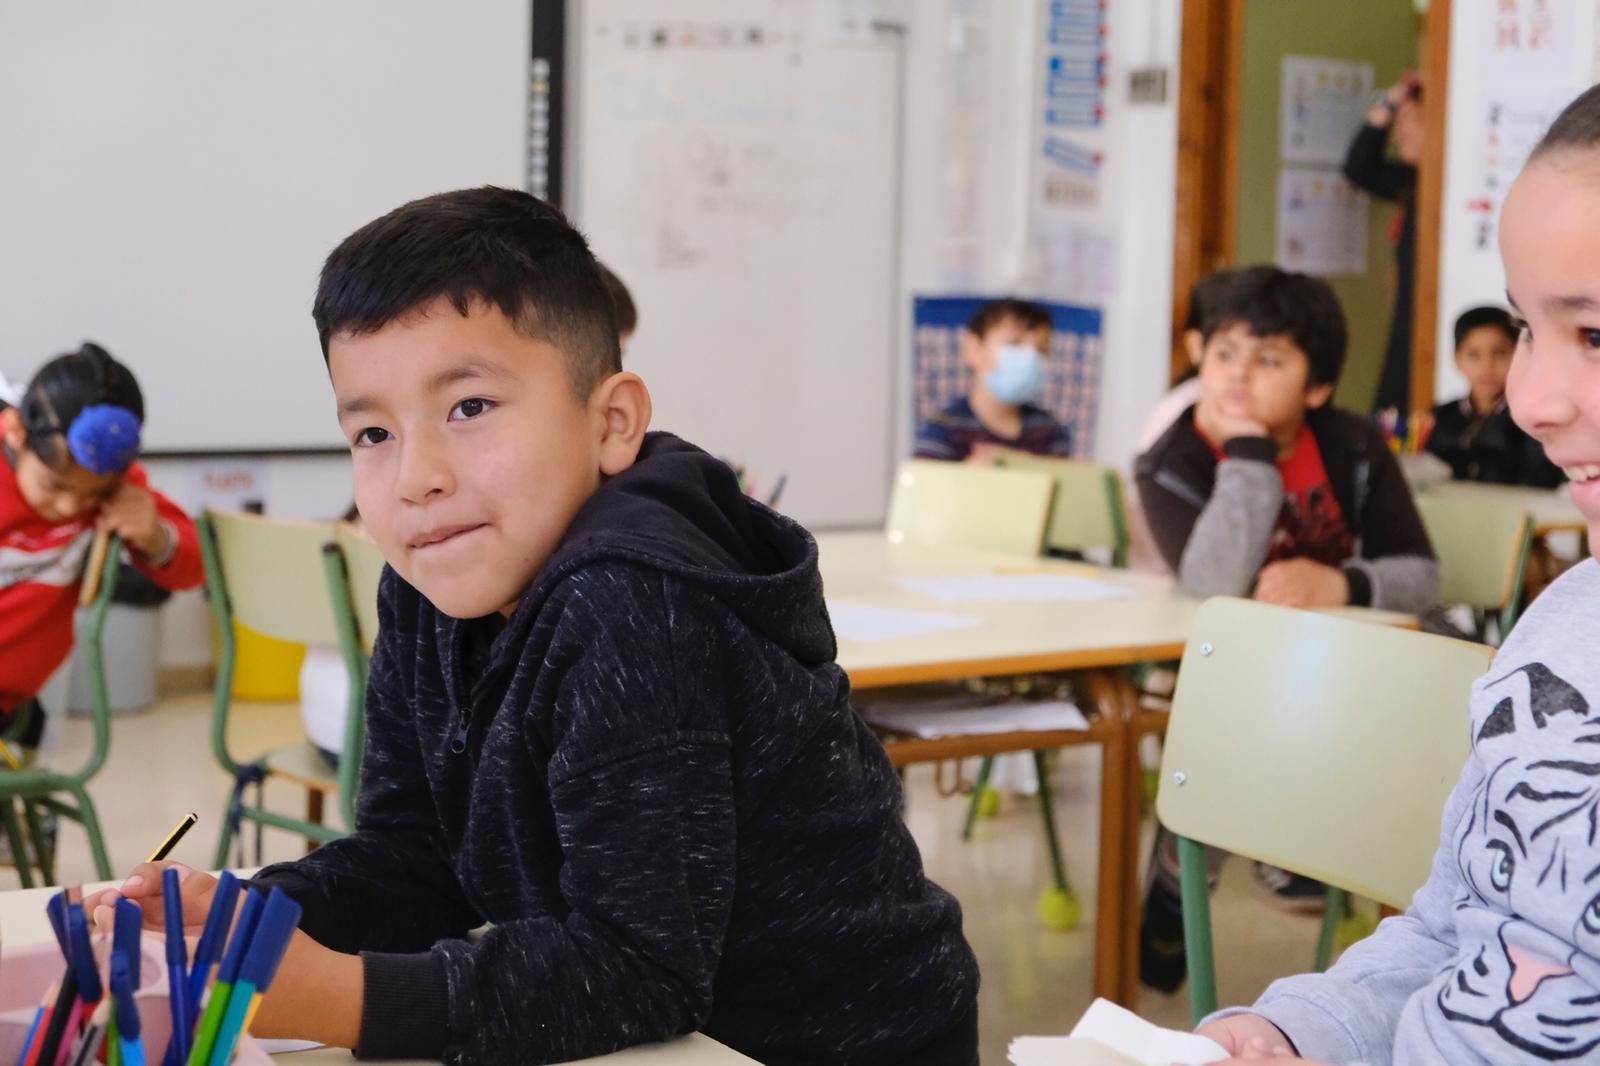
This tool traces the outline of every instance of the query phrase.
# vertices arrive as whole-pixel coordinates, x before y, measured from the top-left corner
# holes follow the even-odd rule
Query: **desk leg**
[[[1125,703],[1112,675],[1096,670],[1085,675],[1086,686],[1098,710],[1102,751],[1097,903],[1096,908],[1094,995],[1120,1003],[1124,1001],[1127,977],[1124,971],[1126,954],[1123,949],[1129,891],[1125,876],[1126,819],[1127,769],[1129,765]]]
[[[1123,826],[1126,835],[1121,854],[1127,897],[1124,906],[1124,924],[1122,932],[1122,980],[1120,1005],[1136,1011],[1141,990],[1138,974],[1138,963],[1144,882],[1139,875],[1139,865],[1145,854],[1142,813],[1144,801],[1143,772],[1140,755],[1143,738],[1148,735],[1164,735],[1168,719],[1166,712],[1144,710],[1140,705],[1138,691],[1128,672],[1120,672],[1115,679],[1126,709],[1126,737],[1125,810]]]

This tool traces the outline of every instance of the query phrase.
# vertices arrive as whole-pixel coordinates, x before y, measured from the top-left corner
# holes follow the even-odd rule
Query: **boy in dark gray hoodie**
[[[642,380],[620,369],[614,305],[586,243],[557,210],[521,192],[482,187],[414,201],[356,231],[327,258],[313,309],[345,435],[352,445],[356,503],[385,557],[355,832],[298,861],[265,869],[255,883],[280,886],[303,905],[305,918],[254,1027],[259,1035],[302,1036],[372,1057],[442,1057],[452,1063],[567,1061],[699,1030],[765,1063],[976,1064],[976,967],[955,900],[925,878],[916,847],[901,820],[898,781],[881,747],[852,708],[822,596],[815,542],[803,528],[744,496],[727,466],[672,435],[648,432],[652,404]],[[159,871],[144,867],[121,889],[160,921]],[[186,920],[202,920],[215,882],[196,872],[183,881]]]

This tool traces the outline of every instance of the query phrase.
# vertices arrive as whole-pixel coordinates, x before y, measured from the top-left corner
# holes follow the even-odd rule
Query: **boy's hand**
[[[358,1041],[364,996],[364,967],[360,956],[334,952],[297,930],[250,1030],[259,1037],[313,1040],[330,1046],[353,1049]],[[130,899],[141,907],[145,929],[164,930],[163,870],[172,865],[179,870],[185,929],[195,937],[203,928],[218,882],[213,876],[170,862],[141,864],[118,889],[108,889],[84,900],[98,930],[108,933],[114,929],[114,908],[118,897]]]
[[[161,524],[154,496],[149,491],[124,481],[101,506],[97,521],[98,527],[116,534],[133,549],[146,556],[159,558],[168,545],[169,531]]]
[[[992,443],[979,441],[973,444],[965,462],[971,464],[988,467],[995,465],[995,461],[1005,453],[1007,449]]]
[[[1246,1061],[1297,1055],[1294,1047],[1280,1030],[1261,1016],[1252,1014],[1240,1014],[1217,1020],[1197,1029],[1196,1033],[1213,1041],[1231,1055]]]
[[[1202,434],[1218,448],[1222,448],[1231,440],[1243,437],[1269,437],[1268,429],[1263,423],[1240,412],[1229,412],[1210,395],[1205,395],[1197,405],[1195,412],[1195,422]]]
[[[114,908],[119,897],[129,899],[141,908],[145,929],[164,930],[165,924],[162,872],[170,866],[178,869],[183,903],[183,920],[186,929],[203,929],[218,883],[217,879],[209,875],[169,861],[156,863],[145,863],[136,868],[119,888],[109,889],[85,899],[85,908],[96,928],[106,933],[114,928]]]
[[[1342,570],[1307,559],[1290,559],[1269,564],[1261,570],[1253,596],[1257,601],[1281,606],[1305,608],[1343,606],[1349,603],[1349,582]]]

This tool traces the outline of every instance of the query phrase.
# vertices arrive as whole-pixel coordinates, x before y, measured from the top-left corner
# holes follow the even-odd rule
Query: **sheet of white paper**
[[[841,639],[869,642],[928,635],[976,626],[982,619],[966,615],[891,608],[841,601],[828,601],[827,606],[836,635]]]
[[[946,604],[1049,602],[1088,602],[1126,598],[1132,595],[1129,590],[1103,580],[1067,575],[1031,574],[960,577],[900,578],[895,581],[905,590]]]
[[[1149,1066],[1166,1066],[1173,1063],[1196,1066],[1223,1061],[1231,1057],[1215,1042],[1192,1033],[1165,1029],[1143,1019],[1133,1012],[1103,999],[1096,999],[1071,1032],[1072,1037],[1097,1041]]]
[[[1019,1037],[1012,1040],[1008,1050],[1008,1058],[1012,1066],[1144,1066],[1137,1060],[1129,1057],[1096,1041],[1067,1037]]]
[[[1085,731],[1090,725],[1081,710],[1073,703],[1065,701],[1018,702],[981,706],[971,705],[970,699],[965,707],[914,703],[869,705],[862,711],[873,725],[920,737],[987,735],[1025,731],[1064,730]]]
[[[316,1042],[301,1040],[278,1039],[274,1040],[257,1040],[257,1044],[269,1055],[279,1055],[296,1053],[320,1048],[325,1045]]]

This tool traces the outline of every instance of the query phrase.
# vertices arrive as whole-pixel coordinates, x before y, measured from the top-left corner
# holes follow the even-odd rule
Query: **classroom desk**
[[[1451,480],[1431,483],[1418,491],[1422,494],[1444,498],[1481,499],[1495,500],[1513,504],[1528,512],[1533,521],[1535,536],[1544,537],[1558,533],[1587,534],[1587,522],[1564,488],[1552,490]]]
[[[1137,739],[1164,727],[1165,717],[1142,711],[1126,666],[1181,658],[1200,601],[1178,592],[1172,578],[1103,569],[1062,560],[1032,559],[961,547],[893,543],[880,531],[818,534],[820,568],[829,605],[854,605],[976,617],[978,624],[925,635],[866,640],[839,638],[837,659],[857,689],[1040,672],[1078,672],[1094,711],[1093,729],[1102,749],[1100,850],[1095,928],[1095,994],[1130,1007],[1137,1003],[1138,896],[1142,798]],[[1122,598],[1083,601],[944,603],[904,586],[903,580],[932,577],[984,577],[1009,574],[1076,575],[1110,583],[1127,594]],[[1389,625],[1415,627],[1415,618],[1390,612],[1346,608],[1328,612]]]
[[[591,1066],[731,1066],[755,1062],[699,1034],[664,1043],[640,1046],[612,1054],[580,1061]],[[53,937],[45,911],[46,902],[56,889],[46,888],[0,892],[0,943],[9,948],[52,942]],[[295,1052],[275,1057],[289,1066],[348,1066],[353,1061],[349,1052],[341,1049],[320,1048],[314,1050]],[[393,1066],[409,1066],[404,1062],[396,1062]],[[103,886],[86,886],[91,891]]]

